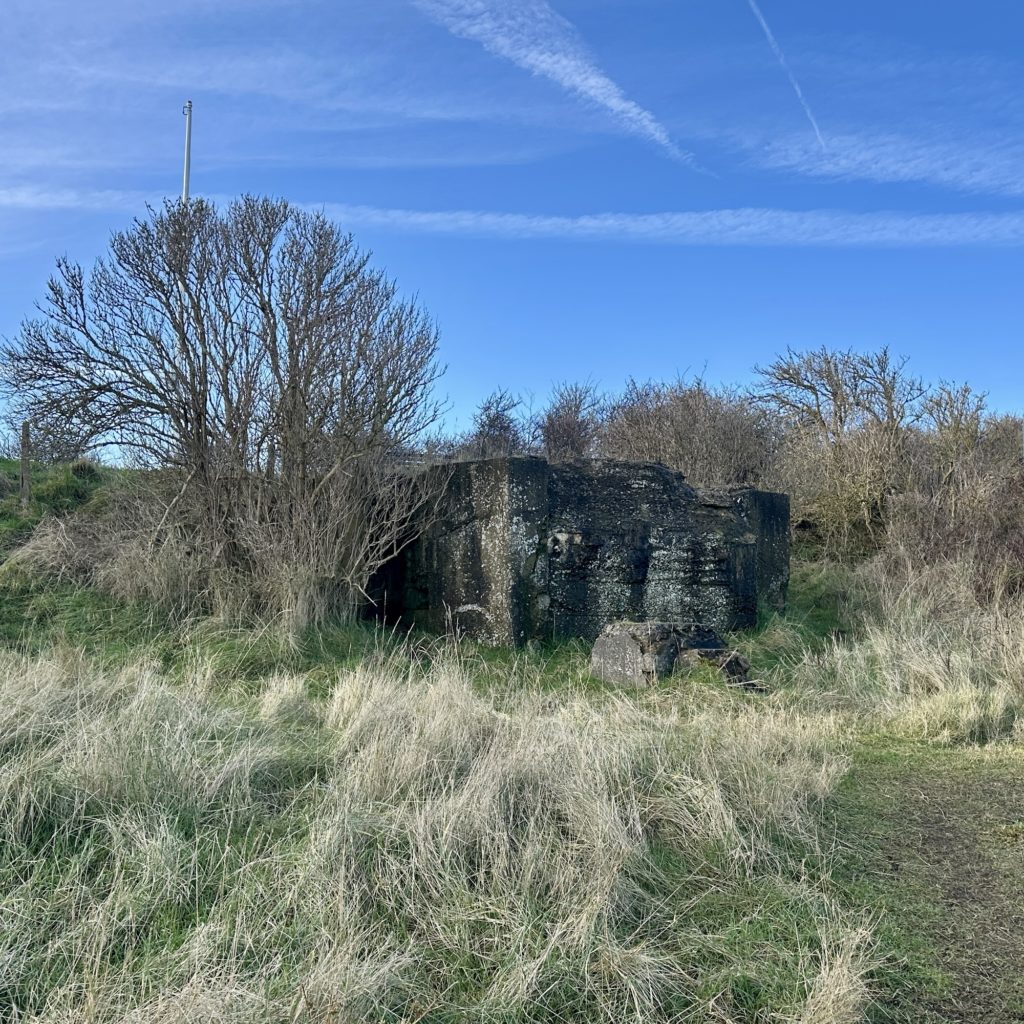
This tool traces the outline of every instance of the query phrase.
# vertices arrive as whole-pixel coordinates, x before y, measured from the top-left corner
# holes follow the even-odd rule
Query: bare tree
[[[979,450],[980,458],[987,470],[1001,472],[1019,469],[1024,463],[1024,417],[1009,414],[987,416],[983,422]]]
[[[468,449],[475,458],[498,458],[524,452],[529,447],[527,418],[522,415],[522,400],[505,389],[497,389],[481,402],[474,415],[472,432],[468,440]]]
[[[957,469],[978,449],[982,437],[986,400],[986,394],[976,392],[967,384],[955,384],[944,381],[928,393],[922,404],[924,419],[930,429],[931,447],[939,464],[937,468],[941,473],[943,482],[948,482]]]
[[[922,381],[906,372],[906,360],[893,359],[886,347],[874,353],[836,352],[823,348],[802,353],[791,350],[767,367],[755,369],[761,380],[754,393],[760,402],[788,419],[789,428],[777,477],[796,499],[799,513],[814,520],[830,543],[843,548],[855,543],[878,543],[878,529],[884,525],[886,505],[891,496],[910,486],[911,462],[909,446],[911,428],[923,417],[926,388]]]
[[[871,422],[896,437],[903,429],[920,421],[924,412],[922,401],[928,393],[928,388],[921,379],[906,372],[907,358],[893,359],[887,347],[883,347],[878,352],[855,355],[853,365],[854,394],[857,409]]]
[[[540,443],[547,458],[552,462],[567,461],[594,456],[600,433],[603,409],[603,399],[592,382],[580,383],[563,383],[556,385],[548,405],[538,416],[537,427]]]
[[[772,418],[740,392],[726,387],[714,389],[699,378],[663,383],[629,381],[624,394],[610,403],[605,419],[601,442],[602,452],[612,458],[659,462],[685,474],[693,483],[703,486],[759,483],[763,479],[770,465],[778,439]]]
[[[253,591],[278,594],[277,606],[295,622],[355,605],[376,565],[406,539],[417,511],[428,500],[419,477],[404,468],[398,456],[438,418],[439,409],[431,394],[438,370],[436,327],[415,303],[399,299],[395,284],[369,266],[369,256],[322,215],[303,212],[282,201],[246,196],[222,213],[206,202],[170,203],[112,237],[110,250],[87,277],[80,266],[61,260],[37,319],[26,322],[18,339],[0,346],[0,382],[7,393],[17,393],[35,420],[65,423],[85,433],[94,447],[112,446],[145,464],[174,467],[182,484],[161,523],[169,527],[188,511],[192,528],[205,544],[210,564],[236,587],[238,579],[259,580]]]
[[[756,393],[760,400],[777,408],[801,426],[813,429],[830,443],[838,443],[852,430],[872,423],[893,435],[920,419],[923,413],[921,402],[928,390],[921,380],[906,373],[907,359],[893,359],[886,347],[874,353],[860,354],[850,351],[834,352],[824,347],[814,351],[800,353],[790,350],[767,367],[756,367],[755,371],[761,379]]]
[[[776,408],[794,421],[797,426],[810,429],[832,444],[837,443],[855,422],[857,414],[856,384],[854,370],[855,356],[849,352],[835,353],[823,348],[813,352],[799,353],[790,350],[766,368],[756,367],[755,371],[762,379],[756,395],[764,402]]]

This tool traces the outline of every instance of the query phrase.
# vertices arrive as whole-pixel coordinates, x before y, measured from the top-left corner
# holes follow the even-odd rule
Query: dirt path
[[[840,802],[839,833],[854,837],[848,868],[850,889],[882,915],[880,934],[884,947],[900,951],[903,963],[889,962],[878,975],[879,1003],[872,1018],[879,1021],[949,1022],[953,1024],[1021,1024],[1024,1020],[1024,756],[1008,752],[950,750],[913,746],[871,746],[858,755]]]

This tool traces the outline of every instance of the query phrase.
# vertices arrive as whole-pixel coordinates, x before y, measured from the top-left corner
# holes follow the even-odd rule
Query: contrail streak
[[[605,110],[627,131],[658,146],[674,158],[695,166],[694,157],[677,146],[666,129],[652,113],[628,98],[621,87],[599,67],[572,24],[556,12],[546,0],[412,0],[414,5],[457,36],[477,42],[491,53],[510,61],[533,74],[547,78],[566,90]]]
[[[826,149],[826,144],[816,118],[807,101],[800,85],[788,62],[782,49],[764,16],[756,0],[748,0],[749,6],[760,24],[771,48],[786,74],[822,149]]]

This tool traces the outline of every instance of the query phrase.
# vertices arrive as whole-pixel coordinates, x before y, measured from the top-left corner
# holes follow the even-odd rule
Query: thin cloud
[[[591,102],[607,111],[630,133],[655,144],[678,160],[693,164],[694,158],[676,145],[665,128],[651,112],[626,97],[621,87],[600,69],[574,27],[544,0],[413,0],[414,5],[457,36],[477,42],[490,52],[512,62],[536,75],[549,79],[568,91]]]
[[[816,118],[805,96],[798,80],[793,72],[783,51],[756,0],[747,0],[751,9],[761,26],[772,50],[788,78],[795,94],[813,130],[821,149],[826,149],[826,144]]]
[[[657,213],[645,215],[610,213],[573,217],[469,211],[418,211],[334,204],[316,207],[347,226],[361,226],[436,234],[509,239],[648,243],[680,246],[918,247],[985,246],[1024,246],[1024,213],[913,214],[896,212],[852,213],[825,210],[797,211],[760,208],[746,208]]]
[[[812,177],[842,181],[920,184],[979,194],[1014,196],[1024,195],[1024,146],[1012,138],[958,138],[954,141],[935,138],[918,138],[897,132],[853,132],[830,136],[828,150],[823,153],[807,139],[797,135],[769,140],[758,138],[749,143],[760,166],[770,169],[793,171]]]
[[[159,202],[159,197],[153,194],[139,191],[111,190],[92,190],[75,188],[16,185],[18,186],[0,187],[0,209],[40,211],[44,210],[109,211],[144,212],[147,203]]]
[[[307,209],[320,210],[347,227],[367,227],[438,235],[525,240],[613,242],[700,247],[768,247],[887,248],[987,246],[1024,247],[1024,212],[924,214],[897,212],[852,213],[833,210],[791,210],[767,208],[740,208],[643,214],[605,213],[573,217],[466,210],[426,211],[331,203],[305,204]],[[0,189],[0,210],[57,210],[143,212],[147,203],[159,203],[159,197],[145,192],[18,186]],[[207,196],[221,206],[231,203],[231,196]]]

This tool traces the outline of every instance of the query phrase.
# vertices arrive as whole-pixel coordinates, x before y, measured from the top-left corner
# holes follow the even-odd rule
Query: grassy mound
[[[46,466],[34,463],[32,467],[32,500],[27,508],[22,507],[20,499],[20,462],[3,458],[0,462],[0,560],[30,536],[35,526],[47,515],[63,516],[87,504],[106,482],[113,478],[115,471],[85,460],[69,464]]]

